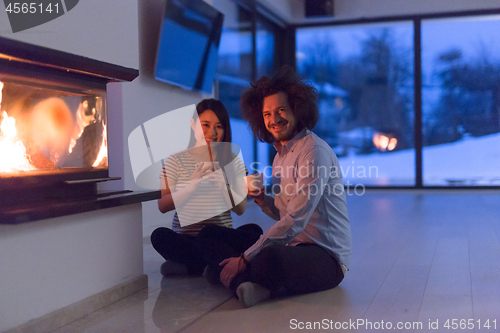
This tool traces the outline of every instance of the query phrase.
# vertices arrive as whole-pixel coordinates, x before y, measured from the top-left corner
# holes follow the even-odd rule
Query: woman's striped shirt
[[[161,177],[167,177],[169,188],[179,190],[185,187],[189,183],[198,163],[193,158],[187,150],[171,155],[165,162],[163,166]],[[227,203],[224,198],[223,193],[217,194],[210,190],[205,191],[201,190],[194,196],[189,201],[182,209],[183,216],[188,215],[191,213],[195,216],[201,211],[205,214],[211,215],[211,211],[220,212],[221,207],[227,207]],[[173,218],[172,225],[172,230],[180,234],[196,236],[205,225],[214,224],[232,228],[232,219],[229,209],[221,214],[214,213],[214,216],[203,221],[181,227],[177,210]],[[246,170],[245,166],[240,159],[236,157],[236,168]],[[227,188],[224,187],[220,189],[227,192]]]

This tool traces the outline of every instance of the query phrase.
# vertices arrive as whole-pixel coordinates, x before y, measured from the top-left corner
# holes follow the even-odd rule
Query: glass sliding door
[[[424,186],[500,186],[500,16],[488,16],[422,20],[422,90],[423,178]]]
[[[361,24],[342,26],[312,27],[298,28],[296,32],[296,55],[298,72],[314,85],[318,92],[318,101],[320,116],[318,123],[313,130],[330,145],[338,156],[345,185],[404,186],[415,186],[414,114],[414,74],[413,21],[404,21],[395,23]]]

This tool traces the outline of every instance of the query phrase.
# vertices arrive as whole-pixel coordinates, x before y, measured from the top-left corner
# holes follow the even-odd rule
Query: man
[[[284,68],[272,78],[264,77],[243,94],[240,101],[244,115],[257,139],[273,144],[277,151],[272,170],[274,199],[260,190],[248,193],[265,213],[278,221],[240,256],[235,256],[237,243],[230,237],[225,237],[213,228],[200,235],[208,243],[218,238],[218,254],[224,253],[223,248],[227,250],[225,259],[220,262],[220,280],[225,286],[234,290],[244,306],[251,306],[270,297],[298,294],[325,290],[337,286],[343,279],[349,265],[351,250],[351,236],[341,172],[336,156],[327,143],[309,130],[315,126],[318,119],[315,89],[302,82],[291,69]],[[206,262],[214,262],[214,258],[208,258]],[[208,247],[206,253],[213,253]]]

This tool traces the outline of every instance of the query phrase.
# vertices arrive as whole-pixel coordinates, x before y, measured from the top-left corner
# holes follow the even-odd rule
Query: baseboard
[[[18,332],[41,333],[50,332],[55,330],[85,316],[127,297],[141,290],[148,288],[148,276],[144,274],[140,276],[106,290],[41,317],[31,320],[15,328],[7,330],[9,333]]]

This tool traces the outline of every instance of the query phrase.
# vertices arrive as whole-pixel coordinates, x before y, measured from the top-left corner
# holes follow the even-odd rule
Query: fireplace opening
[[[98,192],[96,183],[114,179],[109,177],[108,154],[107,83],[112,82],[130,82],[138,76],[138,70],[123,67],[63,52],[0,37],[0,222],[37,219],[61,215],[63,211],[75,213],[83,209],[88,210],[91,205],[107,194]],[[86,202],[86,208],[82,208],[82,202]]]
[[[108,165],[107,157],[106,114],[105,92],[95,90],[92,94],[70,92],[59,90],[0,81],[0,177],[28,176],[37,174],[67,172],[89,169],[106,169]]]

